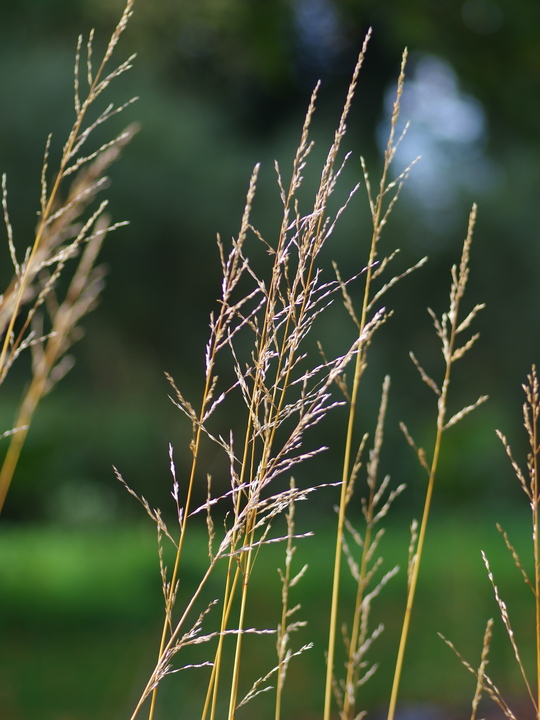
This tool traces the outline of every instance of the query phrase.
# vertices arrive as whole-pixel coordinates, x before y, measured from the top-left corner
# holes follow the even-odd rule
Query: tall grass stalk
[[[360,456],[351,468],[351,451],[358,390],[373,332],[390,316],[378,301],[399,280],[424,263],[425,259],[375,289],[373,284],[395,257],[396,252],[377,260],[379,239],[411,167],[389,181],[390,166],[401,138],[395,139],[406,60],[404,53],[378,196],[372,196],[368,173],[363,165],[373,225],[361,314],[357,318],[347,288],[350,279],[343,280],[335,267],[337,280],[325,281],[317,258],[358,186],[354,188],[333,218],[328,215],[328,203],[348,156],[337,165],[348,116],[370,36],[368,32],[356,65],[338,126],[325,162],[312,208],[302,214],[297,197],[312,144],[308,136],[319,86],[311,97],[287,191],[278,164],[275,169],[284,212],[275,244],[267,240],[253,227],[251,217],[259,169],[256,165],[249,186],[240,232],[227,255],[218,237],[223,278],[219,312],[210,320],[210,336],[205,355],[205,381],[198,412],[171,380],[175,402],[192,423],[191,466],[185,494],[181,500],[173,464],[173,493],[178,507],[178,540],[169,532],[159,511],[152,510],[144,498],[139,498],[158,527],[159,534],[172,540],[176,550],[171,574],[162,567],[165,612],[156,665],[131,716],[134,720],[150,696],[149,720],[155,717],[158,684],[171,670],[170,660],[186,645],[218,638],[201,719],[215,720],[220,697],[227,693],[227,719],[234,720],[237,708],[256,695],[267,676],[258,679],[242,701],[239,695],[244,633],[266,631],[245,628],[251,574],[261,546],[276,539],[271,537],[272,520],[316,488],[273,490],[274,481],[297,464],[311,458],[322,449],[301,451],[305,432],[341,402],[334,400],[331,391],[336,384],[343,389],[350,408],[338,523],[324,713],[330,714],[341,556],[346,544],[343,537],[346,507],[352,494]],[[367,597],[366,588],[381,563],[369,568],[380,536],[371,537],[374,525],[382,518],[401,487],[382,500],[388,484],[387,477],[377,488],[376,479],[389,384],[386,380],[373,450],[368,467],[367,532],[357,579],[358,583],[342,716],[347,719],[354,713],[356,688],[360,681],[359,643],[370,644],[366,636],[370,597],[375,597],[395,571],[388,572]],[[357,338],[342,356],[314,363],[304,345],[316,319],[340,290],[357,330]],[[189,518],[201,511],[207,512],[209,532],[209,564],[193,595],[176,621],[172,620],[181,576],[181,561]],[[230,490],[219,498],[212,498],[210,477],[207,503],[193,511],[191,506],[194,484],[198,476],[203,438],[219,445],[229,460]],[[200,636],[204,613],[190,622],[196,604],[217,563],[227,562],[219,632]],[[217,434],[212,428],[213,413],[237,393],[244,400],[245,416],[239,452],[232,432]],[[278,629],[278,665],[271,672],[277,672],[276,719],[281,714],[282,690],[289,659],[287,623],[288,574],[286,569],[281,622]],[[232,525],[226,531],[217,551],[213,553],[214,527],[210,510],[217,501],[229,503]],[[273,260],[266,279],[255,272],[245,247],[252,237],[263,243]],[[237,382],[222,389],[216,371],[219,354],[229,350]],[[235,637],[232,661],[227,663],[229,685],[222,692],[225,642],[229,634]],[[351,396],[347,392],[343,372],[352,360],[356,363]],[[277,539],[291,543],[290,525],[288,536]],[[246,343],[251,343],[252,350],[246,354]]]
[[[300,259],[305,268],[298,266],[289,301],[293,301],[303,286],[311,283],[316,272],[314,262],[315,258],[326,239],[326,206],[338,174],[334,175],[334,167],[345,130],[346,119],[348,115],[369,39],[368,33],[355,68],[340,121],[322,173],[320,185],[315,200],[312,216],[308,224]],[[276,263],[273,270],[265,318],[263,323],[258,353],[261,358],[267,351],[267,341],[276,333],[266,330],[272,317],[267,313],[275,308],[283,282],[282,255],[288,241],[289,223],[295,197],[302,181],[302,173],[306,159],[311,149],[309,141],[309,129],[315,105],[318,86],[314,92],[307,112],[299,146],[295,159],[288,191],[284,192],[282,181],[277,168],[284,213],[276,249]],[[276,379],[271,391],[271,406],[276,408],[269,418],[269,447],[271,447],[285,400],[290,374],[296,362],[297,343],[291,343],[295,325],[300,327],[308,310],[307,303],[308,295],[304,294],[300,299],[298,317],[293,312],[287,315],[282,336],[277,345],[278,349]],[[233,674],[233,684],[229,706],[229,718],[234,717],[242,637],[238,635]],[[212,673],[211,684],[213,688],[211,720],[215,717],[219,671],[223,646],[220,642],[215,660],[216,672]],[[244,580],[242,587],[241,613],[239,627],[242,627],[247,593],[251,556],[246,557],[247,566],[241,569]],[[231,586],[229,568],[222,621],[222,629],[226,625],[230,604],[228,600],[231,587],[234,595],[239,568]],[[246,432],[242,468],[246,466],[252,428],[250,419]],[[283,388],[279,388],[278,379],[283,376]],[[258,403],[258,391],[253,393],[253,400]],[[308,233],[314,235],[314,239],[308,238]],[[253,412],[253,406],[250,410],[250,417]]]
[[[277,264],[283,261],[290,221],[295,196],[302,183],[302,173],[312,146],[309,140],[309,130],[315,106],[319,86],[317,85],[311,97],[303,127],[300,141],[293,164],[291,179],[287,192],[285,195],[278,166],[276,165],[283,208],[283,215],[275,257]],[[237,566],[231,583],[233,559],[231,556],[228,566],[221,622],[221,634],[216,653],[205,705],[201,720],[205,720],[211,698],[210,719],[214,720],[216,712],[224,633],[228,623],[233,600],[235,595],[241,569]],[[272,273],[272,279],[259,347],[259,356],[268,341],[268,331],[269,313],[274,309],[280,287],[279,264]],[[252,417],[255,405],[251,404],[246,428],[242,464],[242,469],[246,467],[252,429]],[[286,347],[281,347],[277,359],[279,366],[279,372]],[[288,334],[288,326],[290,318],[286,319],[287,326],[283,336],[285,344]],[[277,387],[273,387],[272,402],[275,403]],[[254,392],[251,399],[255,400],[257,396]],[[234,673],[238,675],[238,664]]]
[[[318,262],[319,255],[356,188],[333,217],[328,214],[328,204],[347,158],[338,165],[340,148],[367,40],[355,70],[338,127],[326,159],[312,207],[304,214],[297,199],[310,149],[309,129],[315,106],[317,87],[309,105],[287,192],[277,163],[276,170],[284,212],[275,244],[266,240],[252,225],[251,216],[259,167],[252,174],[240,230],[227,255],[218,237],[223,277],[219,313],[210,320],[210,339],[206,348],[205,387],[198,412],[174,385],[176,403],[192,422],[191,469],[184,498],[179,502],[176,478],[173,493],[179,505],[179,540],[173,540],[160,515],[143,502],[160,529],[177,546],[172,573],[164,581],[165,615],[157,662],[132,716],[137,715],[150,694],[149,718],[155,715],[157,684],[169,671],[169,660],[201,630],[198,618],[187,632],[183,628],[218,561],[227,563],[227,574],[222,599],[220,628],[202,717],[215,718],[224,665],[222,659],[226,635],[236,636],[228,683],[227,717],[232,720],[243,702],[239,695],[244,633],[261,631],[244,628],[251,575],[261,546],[272,541],[271,530],[274,517],[286,511],[290,504],[306,497],[314,488],[281,490],[273,489],[276,479],[323,449],[303,451],[304,434],[340,402],[333,399],[333,387],[362,345],[368,344],[373,333],[385,318],[384,308],[372,314],[359,336],[343,354],[331,360],[313,360],[305,343],[319,314],[330,304],[344,282],[323,279],[323,271]],[[200,511],[208,512],[218,500],[229,502],[232,525],[227,529],[215,554],[210,550],[208,568],[176,624],[171,617],[177,595],[183,545],[190,516]],[[230,490],[219,498],[208,497],[207,504],[193,511],[191,507],[192,488],[199,471],[199,460],[203,436],[223,449],[229,462]],[[214,411],[237,393],[246,408],[239,452],[232,432],[217,434],[212,429]],[[266,279],[256,273],[245,250],[248,241],[262,242],[273,260]],[[215,371],[218,355],[228,350],[237,381],[222,389]],[[276,668],[282,684],[286,667],[283,657]],[[237,599],[239,612],[233,623],[230,615]]]
[[[373,197],[368,173],[363,158],[362,163],[372,222],[372,232],[368,260],[365,272],[365,281],[362,306],[359,316],[355,313],[351,299],[339,275],[345,305],[357,329],[360,338],[375,309],[377,303],[386,292],[399,280],[424,264],[426,257],[404,273],[394,276],[375,292],[372,284],[385,270],[397,251],[378,261],[378,249],[382,231],[399,196],[404,183],[415,161],[395,178],[389,179],[390,170],[398,145],[407,128],[401,136],[396,137],[408,50],[404,50],[391,120],[390,129],[377,195]],[[362,376],[367,364],[368,341],[360,344],[356,358],[351,391],[346,393],[349,409],[342,469],[340,498],[337,527],[328,642],[324,713],[324,720],[330,720],[334,682],[334,662],[336,643],[344,528],[346,519],[346,509],[351,495],[355,474],[352,463],[354,434],[359,389]],[[371,541],[371,521],[368,521],[367,532],[364,542],[363,558],[360,565],[360,577],[354,615],[352,636],[349,641],[346,685],[348,689],[345,693],[342,717],[348,720],[354,718],[354,702],[350,689],[354,672],[354,657],[357,651],[359,621],[366,582],[367,566]]]
[[[7,179],[2,177],[2,204],[14,277],[0,301],[0,330],[2,334],[0,354],[0,385],[13,363],[25,349],[31,348],[33,354],[32,379],[19,408],[11,441],[0,471],[0,512],[3,506],[35,410],[42,397],[69,368],[72,360],[64,355],[78,335],[77,326],[80,319],[94,307],[102,285],[103,269],[94,267],[104,235],[126,223],[111,224],[104,213],[108,202],[104,201],[85,218],[84,213],[107,184],[106,171],[135,133],[137,127],[132,125],[115,138],[102,144],[97,150],[87,151],[86,144],[96,128],[125,109],[136,97],[119,106],[110,103],[94,121],[87,121],[88,112],[105,89],[119,76],[131,68],[135,55],[109,70],[109,62],[132,13],[133,0],[128,0],[121,18],[111,37],[97,70],[93,69],[93,30],[89,35],[86,45],[86,78],[89,90],[82,99],[79,76],[83,37],[78,38],[75,63],[74,98],[75,120],[63,148],[60,161],[53,180],[49,185],[49,158],[52,136],[47,138],[41,175],[41,191],[39,220],[33,242],[26,250],[22,262],[18,256],[8,210]],[[56,299],[55,291],[68,261],[83,253],[63,301]],[[66,183],[74,173],[75,177],[64,199],[61,193]],[[40,313],[44,307],[49,316],[46,321]]]
[[[409,443],[415,449],[419,462],[428,474],[428,482],[416,547],[413,553],[410,569],[407,598],[390,699],[388,714],[388,720],[393,720],[395,714],[398,694],[416,589],[439,460],[443,435],[446,431],[488,398],[481,395],[475,403],[464,408],[447,419],[448,396],[453,365],[459,359],[469,350],[480,335],[476,333],[460,346],[456,347],[460,333],[468,329],[475,316],[484,307],[479,303],[461,322],[460,317],[460,304],[465,292],[469,273],[469,259],[477,206],[473,206],[469,219],[467,235],[464,242],[459,269],[455,265],[452,269],[449,310],[439,318],[429,309],[436,332],[441,342],[445,369],[443,380],[440,386],[428,375],[412,353],[411,357],[417,368],[422,379],[438,397],[437,406],[436,434],[431,464],[427,463],[425,453],[422,448],[417,448],[406,426],[402,423],[402,428]]]

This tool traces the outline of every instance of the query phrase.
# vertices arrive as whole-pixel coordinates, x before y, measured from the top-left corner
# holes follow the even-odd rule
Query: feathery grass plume
[[[0,385],[4,382],[9,369],[22,351],[30,347],[33,353],[32,380],[19,409],[11,442],[0,472],[0,512],[3,506],[32,417],[41,398],[69,368],[71,360],[64,355],[76,338],[78,321],[94,307],[102,286],[103,270],[95,267],[98,252],[107,233],[126,223],[111,224],[104,212],[107,202],[103,201],[88,215],[87,211],[99,192],[107,185],[106,170],[137,131],[134,124],[95,150],[86,150],[86,144],[95,129],[130,105],[136,98],[118,106],[110,103],[94,121],[87,121],[88,110],[113,80],[131,67],[134,55],[111,69],[107,69],[107,64],[132,12],[133,0],[128,0],[120,21],[112,35],[102,60],[94,73],[92,66],[92,31],[87,42],[87,94],[82,100],[79,77],[82,36],[78,39],[75,64],[74,96],[75,120],[63,149],[59,165],[53,180],[49,185],[49,156],[51,136],[47,139],[41,175],[41,193],[39,219],[33,243],[26,249],[22,261],[18,256],[8,210],[6,176],[2,176],[2,206],[14,276],[6,291],[0,298]],[[55,289],[68,261],[81,255],[64,300],[60,302],[55,296]],[[64,198],[62,194],[67,179],[76,174]],[[48,316],[46,320],[39,314],[44,307]]]
[[[269,537],[272,520],[294,503],[305,499],[314,489],[303,490],[291,489],[259,501],[259,519],[257,529],[262,530],[251,546],[233,547],[234,538],[242,534],[252,509],[244,509],[234,517],[232,526],[225,529],[217,550],[211,557],[206,571],[201,579],[195,592],[183,610],[179,620],[173,622],[172,611],[178,595],[179,579],[173,586],[164,565],[161,541],[164,536],[177,548],[177,543],[158,509],[153,509],[143,496],[139,497],[127,484],[119,472],[115,469],[116,476],[125,487],[143,506],[150,518],[155,522],[158,534],[159,556],[168,632],[168,639],[159,656],[155,666],[131,716],[132,720],[138,716],[146,700],[152,696],[159,683],[165,676],[187,668],[208,666],[213,667],[214,663],[209,661],[198,665],[186,665],[173,669],[172,662],[177,653],[190,645],[204,643],[232,635],[237,636],[247,634],[265,635],[277,633],[273,629],[233,628],[202,634],[202,625],[205,617],[217,601],[211,603],[191,621],[189,629],[185,630],[189,616],[194,613],[195,606],[208,579],[219,561],[233,559],[237,561],[246,553],[257,552],[264,545],[277,542],[287,542],[287,547],[296,538],[310,534],[291,536],[291,531],[284,537]],[[237,491],[243,492],[249,489],[245,486],[235,488],[218,498],[213,498],[200,507],[193,511],[192,515],[208,511],[209,507],[227,499],[234,507]],[[259,688],[272,674],[284,669],[278,665],[263,677],[256,681],[252,688],[238,705],[243,705],[258,694],[270,688]],[[306,645],[294,653],[287,652],[284,658],[286,662],[310,647]],[[301,625],[293,623],[294,627],[289,624],[287,628],[288,633]],[[178,513],[180,526],[182,522],[182,513]],[[173,497],[176,490],[173,482]],[[297,575],[292,581],[299,580]]]
[[[410,563],[410,568],[407,599],[393,681],[388,714],[388,720],[393,720],[395,712],[400,680],[423,548],[441,447],[442,437],[445,431],[455,424],[481,404],[487,400],[487,396],[480,396],[477,401],[448,418],[447,406],[452,367],[472,346],[480,335],[474,335],[457,348],[459,334],[468,329],[476,314],[485,306],[477,305],[461,322],[460,317],[460,307],[465,291],[469,274],[469,258],[477,207],[473,205],[469,218],[467,235],[464,242],[459,268],[453,266],[451,272],[452,277],[449,308],[440,318],[428,307],[436,332],[441,342],[445,371],[442,383],[438,385],[426,372],[411,352],[411,357],[422,379],[437,396],[436,435],[431,463],[428,464],[424,450],[417,447],[406,426],[402,424],[405,437],[416,453],[420,464],[428,475],[428,482],[418,537]]]
[[[391,578],[399,571],[397,565],[372,584],[383,562],[383,558],[376,555],[379,543],[385,530],[375,528],[386,515],[393,501],[406,487],[401,485],[387,493],[390,477],[386,476],[379,483],[378,472],[390,383],[390,379],[387,375],[383,384],[381,401],[373,445],[367,465],[367,497],[362,497],[362,509],[366,528],[362,536],[345,517],[345,525],[354,541],[361,549],[360,563],[356,560],[344,536],[343,549],[352,575],[356,583],[356,598],[350,635],[345,626],[343,630],[347,659],[345,664],[347,677],[343,680],[334,679],[334,693],[339,708],[341,720],[353,720],[363,715],[356,712],[357,691],[373,674],[377,668],[365,659],[371,646],[384,629],[382,624],[371,631],[369,625],[372,602]],[[361,464],[361,458],[367,436],[363,436],[348,484],[347,506],[353,497],[354,487]]]
[[[511,624],[507,606],[501,597],[493,575],[487,557],[483,551],[482,555],[488,576],[493,588],[495,599],[499,609],[500,615],[508,635],[514,654],[515,659],[526,688],[535,710],[535,714],[538,715],[536,702],[530,682],[529,682]]]
[[[493,619],[489,619],[487,623],[484,635],[482,648],[481,659],[477,674],[477,682],[472,702],[471,713],[470,720],[476,720],[477,712],[484,688],[484,680],[488,663],[488,659],[492,634]]]
[[[534,563],[534,579],[530,579],[517,552],[503,528],[497,523],[497,528],[501,535],[524,582],[533,593],[535,605],[535,631],[536,675],[535,682],[530,681],[524,665],[511,623],[507,605],[502,598],[486,555],[482,551],[482,556],[493,591],[500,615],[509,639],[517,665],[536,717],[539,717],[540,699],[540,593],[539,517],[538,456],[540,449],[538,438],[538,422],[540,415],[540,399],[538,378],[534,364],[527,378],[527,383],[522,385],[526,399],[522,407],[523,421],[529,445],[529,451],[527,455],[527,470],[525,474],[514,458],[510,444],[502,432],[496,431],[512,466],[516,477],[529,502],[531,510],[532,530],[532,552]],[[515,720],[515,715],[492,680],[485,674],[485,670],[493,620],[490,620],[487,626],[481,665],[476,673],[457,651],[451,642],[443,638],[454,651],[466,668],[477,676],[477,686],[473,703],[473,711],[471,720],[475,720],[480,694],[484,691],[495,701],[509,720]]]
[[[540,414],[540,399],[538,378],[534,364],[527,378],[527,383],[522,385],[526,399],[523,405],[523,421],[529,444],[529,451],[527,455],[527,472],[524,473],[514,457],[509,443],[503,433],[497,430],[497,434],[510,461],[516,477],[529,502],[531,510],[532,532],[532,552],[534,563],[534,579],[530,579],[517,552],[506,533],[498,523],[497,528],[502,535],[505,543],[524,582],[533,593],[535,606],[535,633],[536,675],[534,683],[529,680],[512,627],[507,606],[501,596],[486,555],[482,555],[503,623],[508,635],[519,671],[536,716],[539,717],[540,701],[540,586],[539,515],[538,456],[540,449],[538,437],[538,422]],[[513,716],[505,702],[502,706],[502,698],[498,690],[496,698],[490,691],[493,685],[490,680],[484,687],[509,718]]]
[[[405,132],[396,139],[396,131],[405,76],[407,53],[406,49],[403,54],[391,122],[390,132],[384,156],[384,162],[377,193],[374,197],[364,158],[361,158],[372,223],[372,233],[366,270],[362,306],[359,314],[355,311],[346,287],[336,267],[336,273],[342,292],[345,307],[357,329],[359,339],[351,390],[347,389],[344,379],[338,377],[338,383],[349,405],[349,409],[341,479],[341,488],[337,527],[330,617],[325,691],[324,720],[330,720],[334,681],[334,661],[336,642],[343,542],[347,506],[354,481],[353,445],[358,393],[362,376],[367,364],[367,356],[371,335],[362,340],[366,328],[380,312],[377,305],[386,292],[401,279],[425,263],[426,257],[401,274],[396,274],[376,289],[375,282],[388,268],[398,251],[394,251],[378,260],[381,235],[410,171],[416,160],[393,180],[389,179],[390,169],[398,146]],[[350,695],[347,691],[344,701],[348,718],[353,716],[349,713]],[[358,598],[360,606],[363,599]]]
[[[259,169],[256,165],[250,180],[241,227],[228,252],[217,237],[223,277],[218,311],[210,317],[210,335],[205,354],[205,380],[201,401],[197,411],[169,377],[174,393],[173,401],[185,414],[192,426],[190,471],[185,486],[175,560],[167,582],[166,609],[156,665],[132,716],[136,717],[147,697],[151,695],[149,719],[155,715],[156,693],[164,657],[169,657],[217,563],[224,561],[228,566],[221,601],[220,632],[201,718],[215,718],[224,667],[224,640],[232,631],[236,639],[228,685],[228,719],[233,720],[239,703],[242,647],[250,579],[257,556],[263,544],[288,539],[271,537],[273,517],[287,511],[291,503],[305,498],[315,488],[274,490],[274,480],[325,448],[303,451],[304,434],[333,408],[343,403],[333,398],[333,387],[361,347],[368,346],[372,335],[386,317],[384,307],[366,317],[357,338],[344,354],[329,360],[312,359],[305,342],[315,321],[345,284],[339,280],[325,281],[318,257],[353,193],[333,217],[328,214],[328,204],[347,158],[339,166],[338,161],[347,118],[365,50],[364,44],[334,138],[326,159],[312,206],[302,212],[297,195],[312,146],[308,136],[318,89],[312,94],[287,190],[276,163],[278,185],[284,211],[276,240],[270,243],[252,226],[251,217]],[[207,516],[210,546],[208,567],[193,595],[176,622],[170,619],[180,575],[181,560],[189,518],[203,509]],[[208,497],[206,504],[195,510],[191,509],[194,484],[198,478],[202,438],[219,445],[229,463],[230,490],[219,498]],[[239,441],[231,431],[213,431],[215,409],[230,402],[234,394],[242,399],[245,410]],[[258,275],[249,259],[248,242],[262,242],[270,259],[267,276]],[[229,504],[230,525],[219,540],[216,536],[210,510],[217,502]],[[237,380],[224,388],[215,374],[219,355],[228,353]],[[232,609],[238,605],[238,617],[232,622]],[[277,668],[283,671],[285,657]]]
[[[487,623],[483,641],[483,645],[480,666],[476,671],[465,658],[461,655],[452,642],[439,633],[439,637],[448,645],[468,671],[473,674],[477,681],[474,697],[472,703],[471,720],[475,720],[478,707],[482,693],[485,692],[498,706],[508,720],[517,720],[515,715],[502,696],[498,688],[490,677],[486,674],[486,670],[492,634],[493,621],[491,618]]]

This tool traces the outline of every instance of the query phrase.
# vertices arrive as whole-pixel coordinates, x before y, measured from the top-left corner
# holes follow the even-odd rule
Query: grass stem
[[[469,325],[469,319],[460,324],[459,318],[460,302],[464,294],[469,274],[469,256],[476,216],[475,204],[470,213],[467,235],[464,243],[459,270],[454,266],[452,270],[452,283],[450,293],[450,308],[439,320],[432,314],[436,331],[441,341],[445,367],[444,377],[440,390],[424,371],[419,364],[415,362],[423,380],[438,394],[436,434],[423,511],[416,549],[412,561],[412,567],[409,580],[406,607],[402,627],[388,711],[388,720],[394,720],[398,695],[411,619],[432,499],[443,435],[445,430],[486,399],[483,395],[476,404],[463,409],[447,422],[447,402],[453,363],[463,355],[471,346],[473,342],[469,341],[459,349],[455,348],[458,333]],[[424,466],[423,453],[418,452],[419,459]],[[474,316],[476,308],[469,318]]]
[[[323,720],[330,720],[334,674],[334,664],[340,584],[343,537],[351,462],[358,394],[361,377],[365,368],[367,344],[360,346],[355,363],[353,382],[350,397],[346,436],[341,479],[341,485],[332,586],[332,594],[329,627]],[[384,199],[387,191],[387,178],[395,151],[394,144],[394,136],[399,115],[400,100],[404,82],[407,50],[403,55],[390,131],[378,193],[375,204],[370,201],[372,212],[372,234],[364,290],[358,337],[362,338],[366,327],[371,298],[371,285],[379,240],[381,235]]]

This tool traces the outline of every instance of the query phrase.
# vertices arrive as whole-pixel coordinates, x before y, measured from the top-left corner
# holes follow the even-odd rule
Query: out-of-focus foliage
[[[291,94],[309,71],[341,76],[349,71],[350,64],[369,25],[375,29],[369,72],[384,81],[396,73],[395,63],[403,47],[441,55],[452,64],[469,89],[488,107],[493,133],[513,136],[523,134],[536,139],[540,108],[537,79],[540,68],[540,48],[537,41],[540,7],[534,0],[520,0],[518,4],[503,0],[442,0],[436,3],[425,0],[387,0],[383,3],[372,0],[278,0],[269,4],[247,0],[160,0],[156,2],[138,2],[127,42],[141,53],[145,63],[152,63],[177,81],[197,85],[203,77],[224,97],[233,85],[257,86],[277,97]],[[2,37],[14,45],[35,41],[68,44],[83,27],[95,27],[98,35],[104,36],[117,20],[123,6],[122,0],[7,0],[0,9]]]
[[[455,453],[442,470],[441,502],[496,501],[507,496],[503,456],[492,431],[496,425],[510,428],[519,424],[519,385],[537,352],[540,312],[537,195],[540,182],[540,146],[538,139],[540,46],[537,41],[540,7],[535,0],[439,0],[386,0],[281,0],[267,3],[248,0],[137,0],[133,20],[119,51],[139,53],[135,69],[116,86],[117,101],[140,95],[129,116],[142,122],[142,130],[120,163],[112,169],[111,208],[115,219],[129,219],[132,224],[112,241],[105,253],[111,272],[101,308],[86,322],[87,334],[76,349],[77,367],[41,409],[5,511],[12,517],[69,517],[70,495],[79,481],[89,508],[111,506],[112,462],[130,482],[160,502],[168,496],[166,444],[173,440],[179,466],[189,430],[167,399],[163,370],[169,370],[194,404],[198,398],[208,317],[218,293],[219,267],[215,243],[216,231],[227,241],[238,228],[250,171],[255,162],[262,161],[261,180],[253,220],[270,239],[275,228],[279,199],[273,173],[274,157],[287,169],[293,156],[310,90],[319,76],[323,83],[314,129],[316,148],[305,186],[316,185],[322,155],[329,144],[355,57],[368,26],[374,30],[345,145],[354,151],[341,182],[345,194],[361,176],[358,154],[364,154],[374,175],[379,167],[381,126],[404,44],[410,48],[410,79],[417,84],[422,63],[431,58],[445,66],[457,97],[472,98],[486,121],[470,156],[460,156],[452,171],[459,180],[452,205],[432,207],[411,188],[387,228],[403,249],[403,266],[428,253],[431,263],[389,297],[399,305],[374,350],[363,400],[368,427],[384,373],[393,374],[389,430],[394,449],[388,463],[392,472],[410,480],[409,449],[395,428],[401,418],[420,436],[432,419],[433,406],[407,356],[412,348],[429,370],[440,361],[425,305],[445,306],[450,265],[456,260],[472,200],[479,202],[479,218],[472,258],[471,302],[488,302],[481,319],[482,338],[461,378],[463,396],[455,404],[487,391],[493,400],[455,434]],[[0,171],[7,172],[17,247],[27,246],[38,205],[40,163],[47,133],[53,131],[52,154],[57,156],[72,114],[72,67],[77,33],[96,27],[96,43],[107,36],[122,10],[122,0],[7,0],[0,4]],[[365,262],[369,228],[366,200],[362,188],[343,219],[329,255],[356,273]],[[338,306],[321,329],[323,344],[340,343],[329,332],[354,333]],[[477,159],[486,160],[484,180],[472,182]],[[319,460],[320,473],[332,472],[330,455]],[[219,477],[219,459],[209,458],[209,469]],[[1,431],[12,422],[5,406]],[[341,447],[340,435],[323,441]],[[67,406],[71,414],[66,425],[60,418]],[[447,168],[434,166],[441,177]]]
[[[150,525],[101,531],[59,528],[13,528],[0,535],[0,586],[2,602],[0,667],[3,679],[0,707],[6,717],[21,717],[27,720],[56,720],[59,716],[97,720],[108,716],[126,718],[132,710],[133,699],[154,656],[157,624],[162,602],[157,576],[154,533]],[[415,633],[415,651],[405,670],[402,703],[443,711],[449,709],[459,715],[468,709],[474,681],[436,634],[449,635],[466,657],[477,657],[485,618],[494,610],[491,588],[480,570],[480,548],[484,549],[497,567],[497,579],[513,613],[516,636],[529,637],[527,588],[515,582],[515,568],[493,526],[481,513],[458,515],[434,518],[423,579]],[[306,575],[294,590],[308,624],[297,633],[298,640],[314,641],[315,647],[289,668],[290,691],[286,696],[284,717],[305,720],[319,715],[324,685],[324,661],[320,648],[324,647],[330,590],[321,580],[331,572],[334,531],[333,523],[317,527],[315,536],[301,540],[297,549],[297,560],[311,564]],[[371,656],[381,667],[362,689],[362,705],[379,714],[385,713],[392,667],[405,587],[405,576],[402,572],[378,599],[373,611],[386,628]],[[252,579],[252,599],[257,611],[257,624],[270,626],[278,621],[280,586],[275,566],[282,562],[283,548],[276,543],[265,550]],[[176,717],[179,706],[197,718],[206,688],[205,669],[180,672],[163,683],[159,700],[163,717]],[[509,695],[521,692],[520,677],[513,673],[513,653],[501,628],[494,638],[490,663],[491,677],[506,677]],[[180,595],[187,598],[205,563],[206,538],[204,528],[189,537]],[[255,673],[262,672],[275,661],[274,639],[271,635],[245,647],[246,687]],[[390,526],[383,542],[386,566],[400,561],[409,539],[408,525]],[[526,517],[520,514],[507,518],[505,526],[519,549],[529,542]],[[242,717],[261,717],[271,714],[273,697],[263,692]],[[207,660],[207,644],[187,649],[191,662]],[[217,576],[210,585],[209,598],[221,593],[223,577]],[[355,589],[352,583],[344,583],[343,602],[353,602]],[[523,660],[533,662],[528,651]]]

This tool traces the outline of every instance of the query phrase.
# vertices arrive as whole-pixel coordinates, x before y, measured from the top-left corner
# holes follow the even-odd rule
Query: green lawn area
[[[4,527],[0,532],[0,715],[1,720],[92,720],[128,718],[156,655],[162,604],[155,534],[149,524],[80,531],[55,527]],[[480,555],[480,548],[487,552],[527,664],[532,667],[533,647],[530,629],[534,627],[532,596],[513,565],[492,518],[459,514],[432,517],[418,592],[401,695],[403,702],[467,705],[474,690],[474,681],[435,633],[442,631],[476,666],[486,619],[496,617],[490,672],[512,696],[523,694]],[[300,720],[320,716],[333,548],[332,526],[316,527],[314,537],[301,540],[295,559],[299,569],[306,561],[310,567],[303,580],[294,588],[292,601],[303,606],[297,617],[309,622],[292,640],[295,647],[312,640],[315,648],[292,661],[287,684],[284,718]],[[372,658],[381,666],[361,691],[362,705],[369,709],[385,708],[403,611],[405,580],[403,569],[373,604],[373,624],[384,623],[386,630],[373,648]],[[284,546],[278,543],[261,551],[253,578],[249,624],[259,627],[276,627],[280,610],[280,588],[276,567],[283,564]],[[187,670],[166,679],[160,697],[160,720],[196,717],[209,670]],[[187,597],[205,567],[206,539],[203,528],[194,530],[187,545],[179,601]],[[249,638],[244,659],[245,692],[256,677],[274,665],[274,637]],[[390,525],[381,547],[387,570],[395,563],[406,565],[408,538],[406,523]],[[527,565],[530,531],[526,516],[513,513],[504,525]],[[243,712],[239,717],[270,716],[271,691]],[[201,645],[179,663],[202,661],[210,656],[211,646]],[[205,600],[218,599],[223,580],[219,572],[209,585]],[[341,603],[345,611],[355,592],[347,577]],[[209,628],[216,625],[219,607],[208,616]]]

